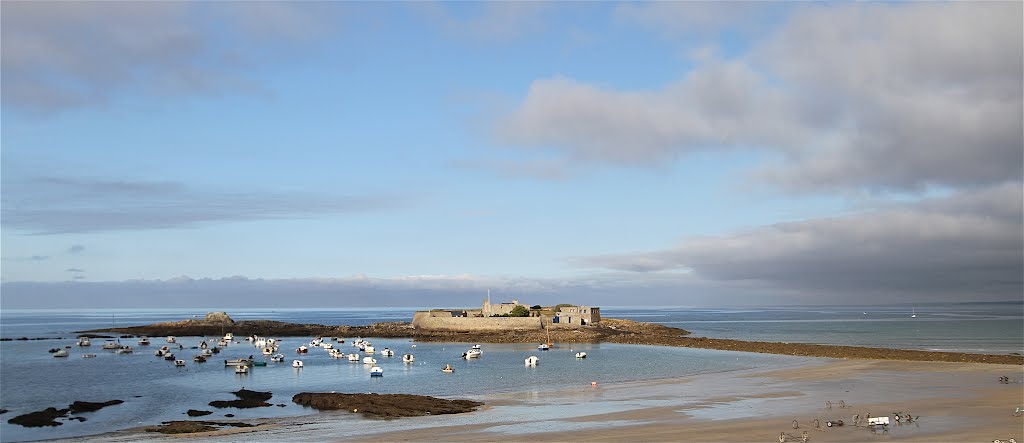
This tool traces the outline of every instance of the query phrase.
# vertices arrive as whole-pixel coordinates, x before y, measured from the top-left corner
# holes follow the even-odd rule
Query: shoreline
[[[249,441],[266,438],[305,441],[523,441],[776,441],[782,432],[798,435],[806,430],[814,442],[852,442],[880,438],[864,427],[851,426],[853,414],[883,416],[898,410],[918,417],[916,424],[890,425],[886,441],[988,441],[1013,438],[1024,442],[1022,419],[1010,413],[1024,395],[1024,384],[1000,385],[997,376],[1021,374],[1021,369],[1013,365],[997,365],[813,358],[792,367],[755,368],[727,373],[712,373],[649,381],[642,380],[591,387],[568,387],[532,394],[493,394],[480,396],[487,406],[475,412],[441,417],[420,417],[386,421],[361,418],[343,411],[246,421],[256,427],[177,436],[158,436],[135,428],[70,440],[128,442],[186,438],[192,441]],[[824,402],[844,400],[847,407],[827,409]],[[844,419],[844,427],[825,427],[825,420]],[[814,418],[820,421],[821,429],[812,428]],[[792,429],[791,420],[800,422],[800,429]]]
[[[801,343],[766,342],[689,336],[689,331],[658,324],[619,319],[605,318],[598,324],[577,329],[556,329],[547,334],[543,331],[454,332],[416,330],[409,322],[391,322],[377,323],[366,326],[336,326],[312,324],[297,324],[265,320],[254,320],[235,322],[230,320],[214,322],[190,320],[129,327],[97,329],[77,332],[83,334],[106,332],[153,336],[218,336],[231,331],[238,337],[253,335],[277,337],[322,336],[405,338],[426,342],[493,343],[541,343],[550,338],[555,343],[609,343],[666,346],[826,358],[974,363],[1024,365],[1024,354],[983,354]]]

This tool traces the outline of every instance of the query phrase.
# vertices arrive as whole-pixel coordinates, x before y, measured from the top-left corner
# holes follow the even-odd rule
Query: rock
[[[97,403],[93,402],[76,401],[69,406],[69,410],[74,413],[89,412],[93,412],[105,407],[123,403],[123,400],[112,400],[110,401]]]
[[[0,409],[0,414],[4,414],[5,413],[9,411],[6,409]]]
[[[212,411],[200,410],[189,409],[186,413],[187,415],[192,417],[209,415],[212,414]]]
[[[218,408],[224,408],[228,407],[243,408],[268,407],[272,405],[264,400],[269,400],[272,396],[272,392],[249,391],[251,390],[242,389],[232,393],[240,399],[227,401],[212,401],[208,405]]]
[[[228,418],[234,417],[234,414],[224,414],[225,417],[230,417]]]
[[[60,423],[54,419],[66,416],[69,411],[68,409],[63,409],[59,410],[55,408],[51,407],[43,410],[21,415],[8,420],[8,423],[20,425],[26,427],[60,426],[64,423]]]
[[[235,422],[192,421],[172,421],[168,422],[164,422],[159,426],[146,428],[146,432],[158,432],[166,434],[176,434],[193,433],[215,431],[225,427],[251,427],[255,425],[245,423]]]
[[[234,324],[235,322],[224,312],[211,312],[205,315],[204,321],[208,323],[229,324]]]
[[[278,404],[275,406],[280,407],[285,407],[288,405],[284,404]]]
[[[472,412],[484,403],[468,400],[450,400],[426,396],[406,394],[356,394],[334,393],[299,393],[294,396],[292,401],[298,404],[311,407],[318,410],[351,410],[369,417],[380,418],[392,418]]]

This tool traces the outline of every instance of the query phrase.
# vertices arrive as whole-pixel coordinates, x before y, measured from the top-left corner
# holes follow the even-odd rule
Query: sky
[[[3,1],[0,5],[0,259],[0,308],[476,306],[490,290],[494,300],[620,306],[812,305],[1020,300],[1024,295],[1024,116],[1022,2],[115,2]]]

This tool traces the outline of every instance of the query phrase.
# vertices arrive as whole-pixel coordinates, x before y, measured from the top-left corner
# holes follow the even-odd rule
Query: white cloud
[[[1020,3],[957,3],[865,4],[802,7],[743,56],[728,60],[708,59],[678,81],[653,90],[620,90],[559,77],[534,81],[519,107],[496,124],[496,135],[510,144],[560,150],[571,158],[614,163],[655,164],[690,151],[715,149],[763,149],[778,153],[786,162],[756,171],[756,176],[786,188],[802,190],[849,188],[916,190],[932,186],[986,185],[1021,178],[1024,159],[1022,79],[1022,16]]]

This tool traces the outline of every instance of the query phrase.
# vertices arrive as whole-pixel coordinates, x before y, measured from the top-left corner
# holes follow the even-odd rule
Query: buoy
[[[597,382],[596,381],[592,381],[591,384],[591,386],[595,387],[597,386]]]

